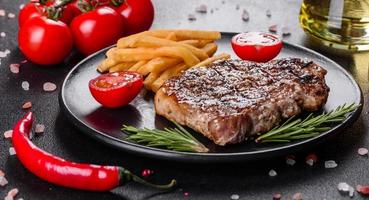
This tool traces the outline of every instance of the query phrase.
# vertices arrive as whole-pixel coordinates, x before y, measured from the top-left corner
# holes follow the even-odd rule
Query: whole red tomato
[[[153,22],[154,18],[154,8],[152,3],[151,0],[126,0],[117,10],[118,13],[125,17],[126,21],[127,28],[127,32],[126,32],[128,35],[133,34],[147,30],[150,28]]]
[[[68,5],[63,6],[63,11],[62,9],[61,15],[59,19],[61,21],[62,21],[67,24],[70,24],[73,19],[77,16],[81,14],[82,14],[82,12],[78,7],[78,0],[74,0],[67,4]],[[62,3],[62,0],[56,0],[54,4],[54,6],[59,4]]]
[[[125,28],[124,18],[111,8],[104,6],[91,11],[80,15],[74,18],[70,26],[77,49],[84,54],[87,55],[91,54],[103,48],[113,44],[121,37],[123,36]]]
[[[18,18],[19,27],[23,27],[21,26],[28,20],[34,17],[39,17],[43,15],[42,12],[44,6],[38,3],[28,3],[20,10]]]
[[[73,46],[73,40],[72,35],[67,25],[60,21],[55,21],[44,16],[40,17],[35,17],[30,19],[26,21],[20,29],[18,33],[18,41],[20,49],[28,59],[37,64],[44,65],[50,65],[57,64],[63,61],[67,56],[70,52]]]
[[[143,76],[135,72],[123,71],[125,72],[117,72],[105,74],[100,75],[96,78],[89,81],[89,88],[92,95],[95,99],[97,101],[105,107],[114,108],[127,105],[137,96],[141,89],[143,85]]]

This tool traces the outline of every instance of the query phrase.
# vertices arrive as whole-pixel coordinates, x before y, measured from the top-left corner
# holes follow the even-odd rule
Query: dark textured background
[[[339,136],[315,149],[297,154],[298,163],[294,166],[286,166],[284,158],[277,158],[256,162],[203,165],[166,162],[139,157],[115,150],[89,138],[71,125],[59,111],[58,92],[46,93],[42,91],[42,84],[47,81],[53,81],[60,87],[65,75],[83,56],[73,54],[65,64],[51,68],[44,68],[28,63],[22,65],[20,74],[12,74],[9,70],[9,63],[18,63],[25,59],[17,48],[17,20],[0,17],[0,31],[6,32],[7,36],[0,39],[0,51],[11,50],[11,54],[6,58],[1,58],[0,73],[0,133],[12,128],[13,123],[26,112],[20,108],[25,101],[32,101],[37,123],[46,124],[46,131],[44,135],[32,139],[38,146],[54,154],[73,161],[124,166],[139,174],[143,168],[153,169],[156,175],[152,177],[153,181],[163,182],[176,177],[180,186],[174,191],[162,194],[155,190],[135,184],[130,184],[107,193],[97,193],[71,190],[55,186],[42,181],[24,169],[15,156],[9,156],[8,150],[12,143],[0,136],[0,169],[5,171],[9,184],[5,187],[0,187],[0,199],[4,198],[7,192],[15,186],[21,191],[18,196],[27,199],[145,199],[152,197],[154,199],[229,199],[232,194],[239,194],[241,199],[272,199],[272,194],[276,192],[282,193],[283,199],[292,199],[293,193],[302,192],[304,199],[350,199],[339,194],[336,187],[339,182],[346,182],[353,186],[360,184],[369,184],[369,161],[367,157],[361,157],[356,153],[359,147],[369,147],[368,136],[368,110],[367,106],[368,96],[368,72],[369,54],[365,53],[348,56],[339,56],[323,53],[339,63],[352,73],[362,88],[365,102],[362,114],[357,122]],[[298,24],[298,14],[301,1],[292,0],[264,1],[228,1],[214,0],[210,1],[184,0],[154,0],[156,12],[153,28],[188,28],[211,29],[222,31],[235,31],[258,30],[267,31],[270,25],[278,24],[280,28],[285,25],[291,27],[292,35],[284,38],[289,42],[304,45],[320,51],[319,48],[311,46]],[[0,0],[0,8],[13,13],[18,13],[19,6],[25,0]],[[305,165],[304,158],[308,152],[316,152],[320,161],[314,167]],[[208,11],[214,8],[214,13],[203,14],[195,13],[195,8],[203,3],[208,4]],[[335,160],[339,166],[334,169],[325,169],[323,160]],[[247,9],[250,14],[250,22],[242,22],[241,17],[242,9]],[[30,91],[24,91],[21,87],[22,80],[30,81]],[[275,169],[279,175],[271,179],[268,174],[269,169]],[[189,13],[194,13],[198,20],[191,22],[186,20]],[[269,19],[265,13],[268,8],[273,15]],[[354,199],[363,199],[356,192]],[[240,4],[240,9],[236,10],[236,4]],[[188,192],[189,196],[185,197],[183,192]]]

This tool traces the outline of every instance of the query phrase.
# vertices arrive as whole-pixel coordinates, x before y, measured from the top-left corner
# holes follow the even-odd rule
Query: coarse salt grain
[[[28,81],[23,81],[21,84],[21,88],[22,86],[23,90],[28,91],[30,86],[30,85]]]
[[[339,165],[333,160],[327,160],[329,161],[325,161],[325,168],[328,168],[326,169],[331,168],[335,168]]]
[[[267,9],[269,10],[266,10],[266,15],[267,17],[271,17],[271,10]]]
[[[249,21],[249,12],[248,11],[244,9],[242,13],[242,17],[241,15],[243,21],[246,21],[244,22]]]
[[[277,172],[273,169],[272,168],[269,172],[269,176],[272,177],[273,177],[277,176]]]
[[[349,196],[352,197],[354,196],[354,192],[355,192],[354,188],[350,186],[349,191]]]
[[[312,159],[308,159],[307,161],[306,159],[306,164],[310,166],[313,166],[314,165],[314,161]]]
[[[8,130],[4,132],[4,137],[7,138],[7,139],[12,137],[13,131],[14,130]]]
[[[56,90],[57,86],[53,83],[49,82],[45,82],[43,85],[43,90],[47,92],[51,92]]]
[[[16,154],[16,152],[14,148],[15,147],[10,147],[9,149],[9,153],[11,156]]]
[[[0,35],[0,37],[4,38],[5,36],[6,38],[6,33],[5,32],[1,32]]]
[[[232,194],[230,197],[230,199],[235,200],[237,200],[241,197],[237,194]]]
[[[273,200],[280,200],[282,197],[283,196],[279,193],[275,193],[274,195],[273,193]]]
[[[196,19],[196,18],[193,14],[189,14],[188,16],[188,20],[191,21],[195,21]]]
[[[315,154],[310,154],[306,157],[305,161],[306,159],[306,164],[309,164],[307,165],[312,166],[317,162],[318,158]]]
[[[9,53],[10,55],[10,50],[8,49],[4,50],[6,51],[0,51],[0,58],[5,58]]]
[[[3,176],[0,176],[0,186],[4,187],[4,186],[8,184],[8,183],[7,179]]]
[[[44,133],[45,127],[43,124],[36,124],[35,131],[35,133],[39,134]]]
[[[362,148],[364,147],[358,149],[358,154],[362,156],[364,156],[368,155],[368,149],[366,148]]]
[[[197,7],[195,11],[199,13],[207,13],[207,6],[203,4],[201,5],[198,7]]]
[[[302,194],[300,193],[295,193],[293,196],[293,200],[302,200]]]
[[[28,109],[32,107],[32,102],[28,101],[26,102],[22,105],[22,109]]]
[[[291,32],[289,27],[285,26],[286,27],[282,27],[282,36],[286,36],[291,35]]]
[[[15,197],[19,192],[20,191],[16,188],[11,189],[8,193],[8,196]]]
[[[337,187],[337,189],[341,192],[349,192],[350,186],[349,184],[348,186],[348,184],[344,182],[340,182]]]
[[[8,13],[7,17],[8,15],[8,18],[15,18],[15,14],[13,13]]]
[[[277,31],[277,25],[275,24],[276,25],[271,25],[268,30],[273,33],[276,33]]]
[[[286,164],[290,165],[291,166],[292,166],[297,162],[294,160],[289,158],[287,159],[286,160]]]
[[[20,64],[14,63],[13,63],[9,65],[9,68],[11,72],[15,74],[19,73],[20,69]]]
[[[0,16],[4,17],[6,14],[5,10],[4,9],[0,9]]]

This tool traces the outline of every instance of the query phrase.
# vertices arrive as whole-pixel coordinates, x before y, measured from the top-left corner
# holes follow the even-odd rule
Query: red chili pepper
[[[124,184],[132,180],[143,184],[161,189],[170,189],[177,183],[173,179],[169,185],[156,185],[149,183],[121,167],[115,166],[105,166],[89,164],[83,164],[67,161],[42,150],[33,144],[28,138],[33,124],[33,115],[30,111],[19,121],[18,121],[13,130],[12,141],[14,147],[18,158],[27,169],[40,178],[54,184],[71,188],[78,189],[96,191],[107,191]]]

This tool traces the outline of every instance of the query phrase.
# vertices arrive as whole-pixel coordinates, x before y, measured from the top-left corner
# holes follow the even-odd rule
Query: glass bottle
[[[322,44],[334,48],[356,52],[357,51],[364,51],[369,50],[369,0],[304,0],[301,7],[299,20],[302,27],[306,33],[311,36],[317,41]]]

